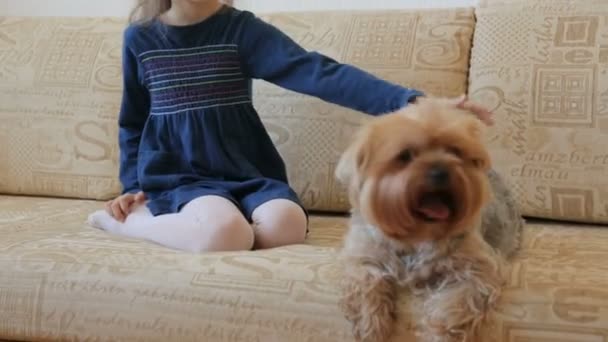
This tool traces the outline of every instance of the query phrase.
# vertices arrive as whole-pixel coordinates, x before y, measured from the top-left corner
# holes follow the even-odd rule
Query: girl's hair
[[[171,0],[137,0],[137,3],[135,7],[132,11],[129,17],[129,23],[145,24],[155,19],[161,15],[161,14],[170,9],[171,5]]]

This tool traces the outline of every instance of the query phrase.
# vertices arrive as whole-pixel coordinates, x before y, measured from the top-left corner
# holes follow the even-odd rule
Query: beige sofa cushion
[[[523,207],[526,215],[545,218],[592,222],[608,222],[608,23],[608,3],[604,0],[484,0],[477,14],[477,24],[472,53],[470,80],[470,92],[474,98],[486,104],[495,111],[498,124],[491,134],[490,141],[497,168],[510,179]]]
[[[338,307],[338,266],[335,253],[346,227],[346,217],[311,216],[311,233],[306,244],[254,252],[193,255],[174,251],[148,243],[111,236],[83,225],[87,214],[104,204],[85,201],[0,196],[0,335],[0,339],[37,341],[44,340],[80,341],[89,340],[119,341],[294,342],[353,342],[349,327]],[[533,223],[527,226],[521,253],[514,263],[500,308],[500,316],[486,342],[545,341],[581,342],[604,341],[608,333],[608,264],[608,229]],[[402,302],[401,331],[394,341],[416,341],[412,336],[412,311]]]
[[[353,64],[391,81],[437,95],[456,96],[465,92],[470,46],[474,24],[473,9],[452,9],[427,11],[337,12],[274,14],[263,18],[277,26],[306,48],[319,51],[343,62]],[[267,83],[257,82],[255,86],[255,105],[287,164],[290,181],[308,208],[333,211],[347,211],[348,204],[342,188],[334,180],[334,167],[339,156],[349,142],[354,131],[364,119],[364,115],[305,96],[283,90]]]
[[[120,55],[124,22],[105,19],[73,18],[42,19],[22,18],[3,18],[0,28],[0,147],[0,193],[38,195],[100,199],[110,198],[121,190],[117,180],[118,158],[116,117],[119,109],[121,84]],[[323,52],[342,61],[355,64],[384,78],[434,94],[455,96],[465,91],[470,44],[474,23],[472,9],[414,12],[398,11],[349,13],[341,12],[290,14],[277,14],[265,18],[285,31],[305,47]],[[364,116],[305,96],[295,94],[258,81],[255,90],[255,104],[286,161],[291,182],[308,208],[344,212],[348,207],[343,191],[334,181],[333,170],[336,160]]]
[[[117,175],[117,114],[119,110],[121,83],[121,46],[124,23],[105,19],[62,19],[0,18],[0,193],[59,196],[99,199],[111,197],[120,191]]]

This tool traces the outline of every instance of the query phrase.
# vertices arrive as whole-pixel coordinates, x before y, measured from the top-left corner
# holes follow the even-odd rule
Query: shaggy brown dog
[[[423,298],[422,317],[417,317],[422,328],[421,339],[427,341],[481,341],[480,328],[495,306],[504,282],[504,260],[516,251],[523,222],[514,200],[499,176],[490,170],[490,158],[482,140],[484,125],[472,114],[456,109],[451,100],[423,99],[401,111],[377,118],[363,128],[341,159],[336,172],[339,180],[348,186],[352,210],[351,226],[341,253],[344,270],[342,308],[348,320],[352,323],[356,341],[382,342],[391,338],[397,318],[397,297],[402,289],[415,296]]]

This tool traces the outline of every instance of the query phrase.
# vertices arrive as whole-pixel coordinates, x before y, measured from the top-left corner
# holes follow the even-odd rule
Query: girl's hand
[[[126,218],[137,205],[142,205],[145,201],[145,197],[144,193],[140,191],[136,194],[127,193],[120,196],[113,200],[106,202],[106,211],[111,215],[117,220],[121,222],[124,222]]]
[[[462,95],[462,96],[454,100],[457,108],[471,112],[479,118],[483,122],[489,126],[493,126],[494,122],[492,118],[492,113],[481,105],[474,103],[469,100],[466,95]]]

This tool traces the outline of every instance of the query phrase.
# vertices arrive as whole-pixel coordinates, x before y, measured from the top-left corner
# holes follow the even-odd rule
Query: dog
[[[421,317],[417,317],[421,340],[435,342],[482,341],[481,329],[494,311],[506,278],[506,263],[518,250],[524,221],[509,187],[491,167],[490,156],[483,143],[484,124],[471,113],[458,109],[449,99],[425,98],[397,112],[375,118],[361,129],[340,159],[336,168],[336,178],[347,187],[349,200],[352,208],[350,227],[345,237],[339,258],[343,269],[340,305],[346,317],[351,322],[355,340],[363,342],[382,342],[391,339],[397,323],[397,298],[403,291],[421,299]]]

